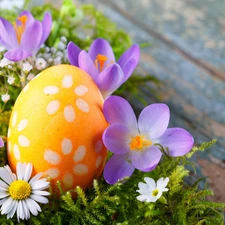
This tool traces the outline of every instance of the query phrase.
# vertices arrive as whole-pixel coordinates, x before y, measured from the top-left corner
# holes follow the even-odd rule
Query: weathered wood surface
[[[141,49],[141,59],[138,68],[143,75],[149,73],[153,74],[164,83],[158,91],[162,97],[162,101],[168,104],[171,110],[171,121],[170,126],[183,127],[193,134],[196,146],[203,141],[208,141],[215,137],[219,140],[213,147],[202,154],[196,155],[193,159],[196,163],[199,175],[208,176],[208,182],[215,193],[214,200],[220,201],[225,201],[225,108],[225,11],[224,13],[225,3],[223,0],[186,0],[182,1],[172,0],[144,0],[136,1],[104,0],[94,0],[90,2],[121,28],[127,31],[131,36],[134,43],[140,43],[150,42],[151,46]],[[145,98],[150,104],[155,100],[150,93],[146,93]],[[73,0],[77,5],[84,3],[91,3],[88,1],[81,1]],[[136,106],[142,108],[142,104]]]

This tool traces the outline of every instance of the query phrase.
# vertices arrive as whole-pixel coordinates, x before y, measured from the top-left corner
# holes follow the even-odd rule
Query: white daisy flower
[[[137,199],[140,201],[145,202],[143,201],[150,202],[155,202],[161,197],[163,192],[170,190],[167,188],[166,187],[169,181],[169,179],[168,177],[164,179],[165,178],[160,178],[156,183],[152,178],[146,177],[144,179],[146,183],[139,182],[138,186],[139,188],[140,189],[136,191],[142,195],[137,196]]]
[[[0,201],[1,209],[0,207],[1,214],[6,214],[8,219],[13,217],[16,212],[18,221],[25,219],[30,219],[30,213],[37,217],[38,212],[41,212],[41,208],[36,202],[44,204],[48,203],[48,199],[43,196],[48,196],[50,192],[43,191],[49,187],[49,182],[45,178],[41,178],[42,173],[37,173],[32,179],[31,176],[33,167],[31,163],[22,163],[18,162],[16,169],[16,174],[13,173],[8,165],[0,168]]]

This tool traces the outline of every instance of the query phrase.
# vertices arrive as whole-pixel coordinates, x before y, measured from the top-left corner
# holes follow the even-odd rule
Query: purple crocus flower
[[[128,79],[134,70],[137,65],[139,58],[140,54],[140,50],[138,45],[136,44],[132,46],[124,53],[122,55],[116,63],[115,57],[112,49],[108,42],[101,38],[97,38],[91,45],[87,54],[86,50],[82,50],[76,45],[72,42],[69,43],[67,48],[68,50],[68,58],[71,64],[75,66],[79,67],[85,71],[90,75],[97,85],[101,92],[104,98],[108,97]]]
[[[107,161],[104,170],[104,178],[109,184],[113,184],[127,176],[131,176],[136,167],[136,169],[146,172],[153,170],[160,161],[162,154],[158,145],[159,144],[165,148],[168,148],[169,155],[175,157],[184,155],[191,150],[195,139],[185,130],[181,128],[167,128],[169,123],[170,113],[168,106],[160,103],[152,104],[143,109],[139,117],[138,122],[133,110],[128,102],[123,98],[116,96],[112,96],[107,98],[103,107],[103,111],[106,118],[110,125],[103,133],[103,141],[106,147],[115,154]]]
[[[12,24],[8,21],[0,17],[0,44],[4,46],[8,51],[4,55],[4,57],[12,61],[16,62],[27,58],[31,56],[36,54],[49,35],[51,30],[52,22],[51,15],[48,13],[46,13],[42,22],[35,20],[30,12],[24,10],[19,16],[16,21]]]
[[[4,143],[1,137],[0,138],[0,147],[1,149],[4,145]]]

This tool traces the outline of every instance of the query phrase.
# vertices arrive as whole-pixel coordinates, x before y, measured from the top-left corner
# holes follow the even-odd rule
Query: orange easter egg
[[[45,177],[49,177],[54,191],[56,181],[60,181],[64,190],[74,189],[78,185],[84,188],[92,185],[93,179],[97,178],[101,175],[107,156],[107,151],[102,142],[102,133],[108,125],[102,111],[103,100],[99,90],[89,75],[82,70],[74,66],[68,65],[58,65],[49,68],[43,71],[31,81],[28,83],[20,94],[15,104],[11,115],[8,133],[8,145],[7,151],[9,164],[13,171],[15,171],[17,162],[31,162],[34,168],[33,175],[42,171]]]

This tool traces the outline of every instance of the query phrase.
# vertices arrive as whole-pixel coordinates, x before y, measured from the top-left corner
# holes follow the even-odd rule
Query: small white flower
[[[7,80],[8,84],[10,85],[14,84],[15,80],[15,78],[11,76],[9,76]]]
[[[13,62],[7,59],[8,58],[3,58],[0,62],[0,67],[2,68],[9,65],[13,63]]]
[[[170,189],[166,188],[167,185],[169,181],[169,179],[168,177],[164,179],[165,178],[160,178],[156,183],[152,178],[146,177],[144,179],[146,183],[139,182],[138,186],[140,190],[136,190],[142,195],[137,196],[137,199],[140,201],[145,202],[143,201],[150,202],[155,202],[161,197],[162,193],[169,190]]]
[[[63,35],[60,39],[60,41],[64,43],[65,45],[67,42],[67,38],[64,36]]]
[[[48,199],[45,196],[49,195],[49,192],[43,190],[49,187],[49,182],[44,178],[40,179],[43,173],[37,173],[32,179],[31,176],[33,167],[31,163],[22,163],[18,162],[16,169],[17,175],[13,173],[8,165],[0,168],[0,178],[3,180],[0,180],[0,201],[1,209],[0,207],[1,214],[7,214],[8,219],[13,217],[16,212],[18,221],[26,219],[26,220],[30,218],[30,213],[37,217],[38,212],[41,212],[41,208],[36,202],[44,204],[48,203]]]
[[[37,58],[35,65],[35,66],[38,70],[42,70],[46,68],[47,64],[47,62],[42,58]]]
[[[28,81],[32,80],[35,76],[33,73],[29,73],[31,74],[28,74],[27,79]]]
[[[64,43],[60,41],[58,44],[58,49],[61,50],[65,50],[66,47],[66,43],[65,45]]]
[[[25,62],[24,64],[23,62],[22,69],[24,72],[29,72],[33,67],[29,62]]]
[[[55,65],[61,64],[62,60],[62,58],[58,56],[58,57],[55,58],[53,62],[54,66]]]
[[[7,102],[9,101],[10,97],[11,96],[7,94],[3,94],[1,97],[2,101],[6,103]]]

